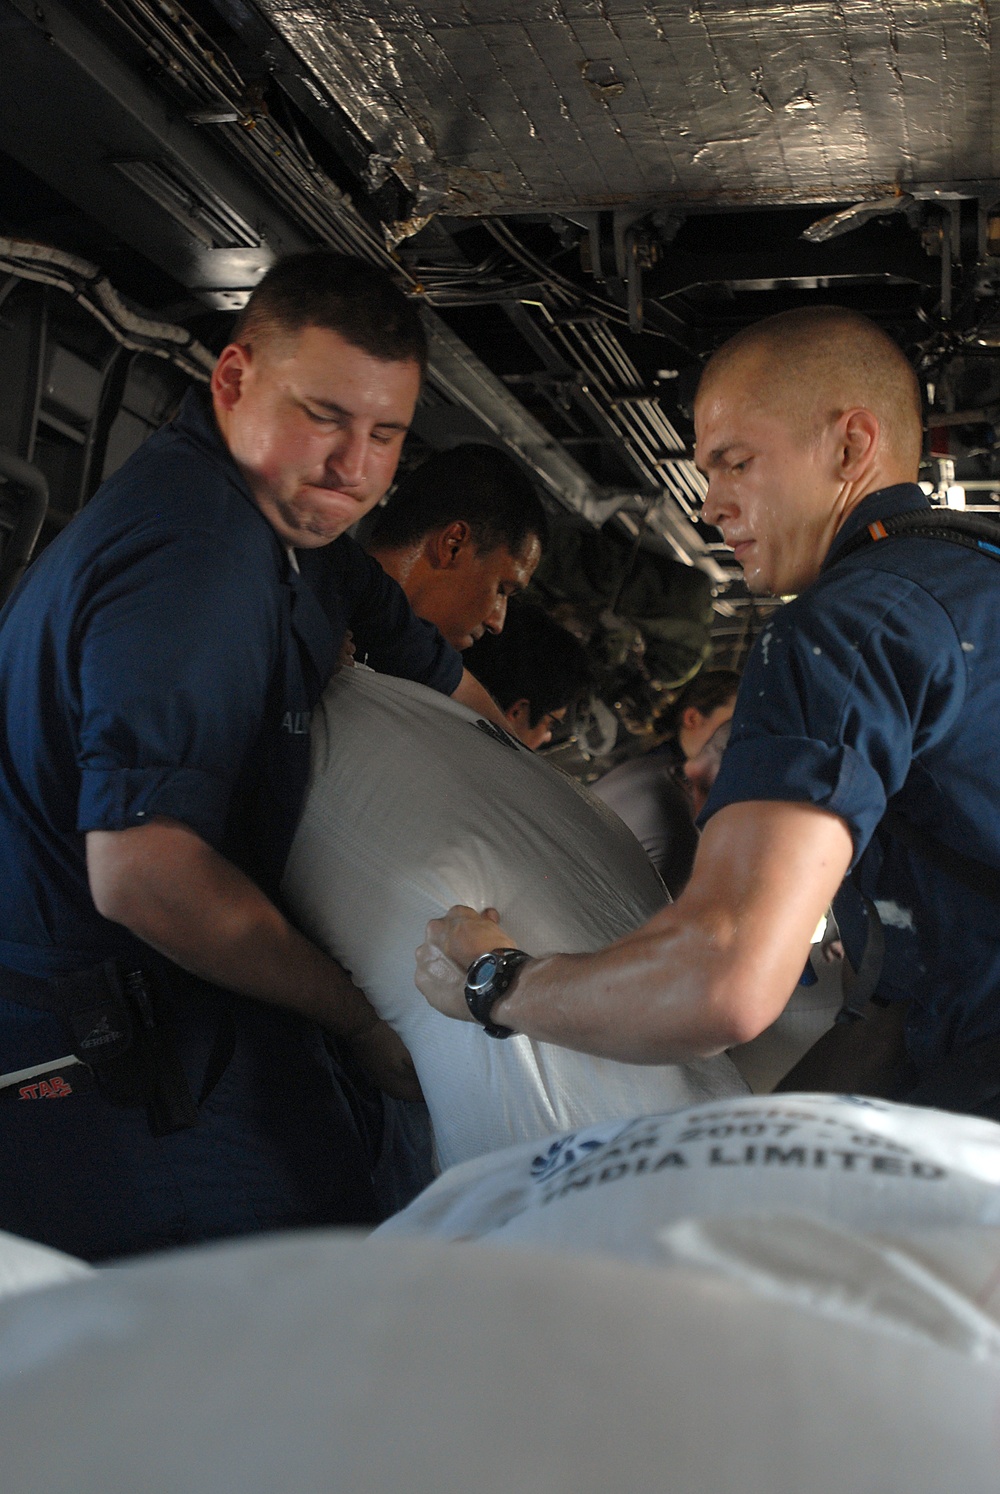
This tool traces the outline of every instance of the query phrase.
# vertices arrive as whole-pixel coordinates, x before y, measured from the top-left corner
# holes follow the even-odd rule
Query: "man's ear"
[[[252,356],[249,349],[233,342],[224,348],[217,361],[211,377],[211,390],[214,402],[217,408],[227,412],[233,409],[239,401]]]
[[[522,697],[510,705],[504,713],[505,717],[514,729],[520,728],[527,729],[531,728],[531,708],[529,699]]]
[[[704,718],[703,713],[693,706],[689,706],[682,712],[681,721],[681,726],[688,730],[696,729],[702,722]]]
[[[839,421],[838,462],[841,478],[850,481],[856,481],[865,476],[874,463],[879,453],[881,444],[881,426],[877,416],[869,408],[857,407],[844,412]]]
[[[436,569],[449,569],[455,566],[462,551],[472,544],[471,528],[465,521],[455,520],[439,530],[434,531],[428,536],[427,553],[431,565]]]

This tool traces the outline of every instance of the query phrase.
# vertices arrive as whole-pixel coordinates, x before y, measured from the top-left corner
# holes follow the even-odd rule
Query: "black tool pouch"
[[[110,961],[52,982],[54,1003],[70,1036],[74,1054],[93,1071],[99,1092],[109,1103],[126,1107],[146,1106],[150,1133],[157,1138],[196,1125],[199,1115],[168,1028],[164,1024],[154,974],[143,969],[128,969],[118,961]]]

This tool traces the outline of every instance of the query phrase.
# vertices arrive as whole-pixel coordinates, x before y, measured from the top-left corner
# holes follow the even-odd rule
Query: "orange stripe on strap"
[[[879,540],[888,537],[887,531],[881,521],[876,521],[868,525],[868,530],[873,540]]]

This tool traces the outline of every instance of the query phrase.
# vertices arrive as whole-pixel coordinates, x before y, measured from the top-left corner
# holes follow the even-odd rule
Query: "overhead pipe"
[[[0,447],[0,478],[20,491],[21,498],[13,527],[0,555],[0,606],[6,601],[26,569],[34,550],[48,507],[49,497],[47,479],[38,468]]]

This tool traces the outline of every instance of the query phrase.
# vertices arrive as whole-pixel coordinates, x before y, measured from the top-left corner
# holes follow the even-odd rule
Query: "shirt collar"
[[[215,460],[224,463],[233,473],[242,489],[251,497],[244,481],[219,430],[208,394],[204,389],[194,386],[187,390],[172,422],[174,429],[189,439]]]
[[[835,560],[839,552],[855,534],[872,522],[916,509],[931,508],[931,503],[917,483],[900,483],[875,491],[862,500],[848,516],[834,538],[824,563],[824,568]]]

